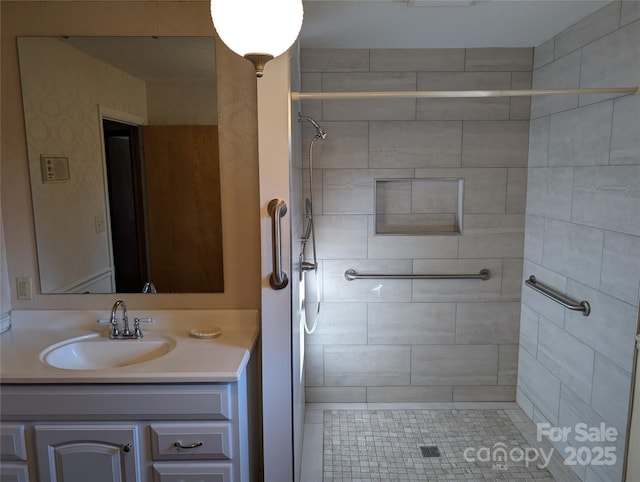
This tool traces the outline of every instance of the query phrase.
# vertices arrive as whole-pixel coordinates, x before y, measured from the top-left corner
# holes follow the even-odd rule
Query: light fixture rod
[[[640,94],[640,86],[632,87],[592,88],[560,89],[540,89],[518,90],[478,90],[456,91],[400,91],[378,92],[291,92],[291,100],[312,100],[350,99],[419,98],[466,98],[489,97],[510,97],[544,95],[577,94]]]

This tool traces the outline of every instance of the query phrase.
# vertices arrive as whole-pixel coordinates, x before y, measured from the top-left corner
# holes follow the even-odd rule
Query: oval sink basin
[[[40,355],[41,361],[53,367],[71,370],[99,370],[130,366],[149,361],[165,355],[175,348],[175,340],[168,338],[117,340],[110,340],[97,334],[93,334],[63,341],[47,348]]]

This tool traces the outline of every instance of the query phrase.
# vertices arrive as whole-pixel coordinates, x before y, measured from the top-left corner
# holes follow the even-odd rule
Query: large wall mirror
[[[223,291],[220,177],[218,153],[217,104],[214,39],[210,37],[54,37],[22,37],[18,39],[20,70],[40,279],[42,293],[128,293],[150,291],[175,293]]]

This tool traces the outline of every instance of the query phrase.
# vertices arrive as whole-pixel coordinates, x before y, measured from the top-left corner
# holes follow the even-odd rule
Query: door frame
[[[285,54],[269,62],[265,69],[264,77],[257,80],[259,173],[260,197],[261,263],[261,332],[262,354],[262,398],[264,474],[264,482],[291,482],[299,478],[295,475],[294,462],[293,385],[298,378],[293,376],[292,342],[293,343],[291,286],[292,278],[290,213],[285,215],[281,220],[282,268],[289,276],[289,283],[284,289],[274,290],[269,283],[269,277],[273,271],[272,248],[272,220],[267,207],[272,198],[280,198],[290,205],[291,116],[289,55]]]
[[[100,135],[100,150],[102,162],[102,172],[104,200],[108,248],[111,285],[112,292],[116,292],[115,279],[115,272],[113,248],[112,238],[111,215],[109,200],[109,194],[106,153],[106,148],[104,135],[103,120],[109,120],[114,121],[135,126],[141,126],[146,124],[146,119],[136,115],[114,109],[98,104],[98,119]]]

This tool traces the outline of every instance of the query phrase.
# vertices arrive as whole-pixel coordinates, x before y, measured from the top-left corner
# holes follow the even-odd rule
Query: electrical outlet
[[[32,300],[32,277],[17,277],[17,298],[21,300]]]
[[[106,227],[106,225],[105,218],[103,214],[99,214],[95,216],[95,229],[96,233],[99,233],[105,231]]]

